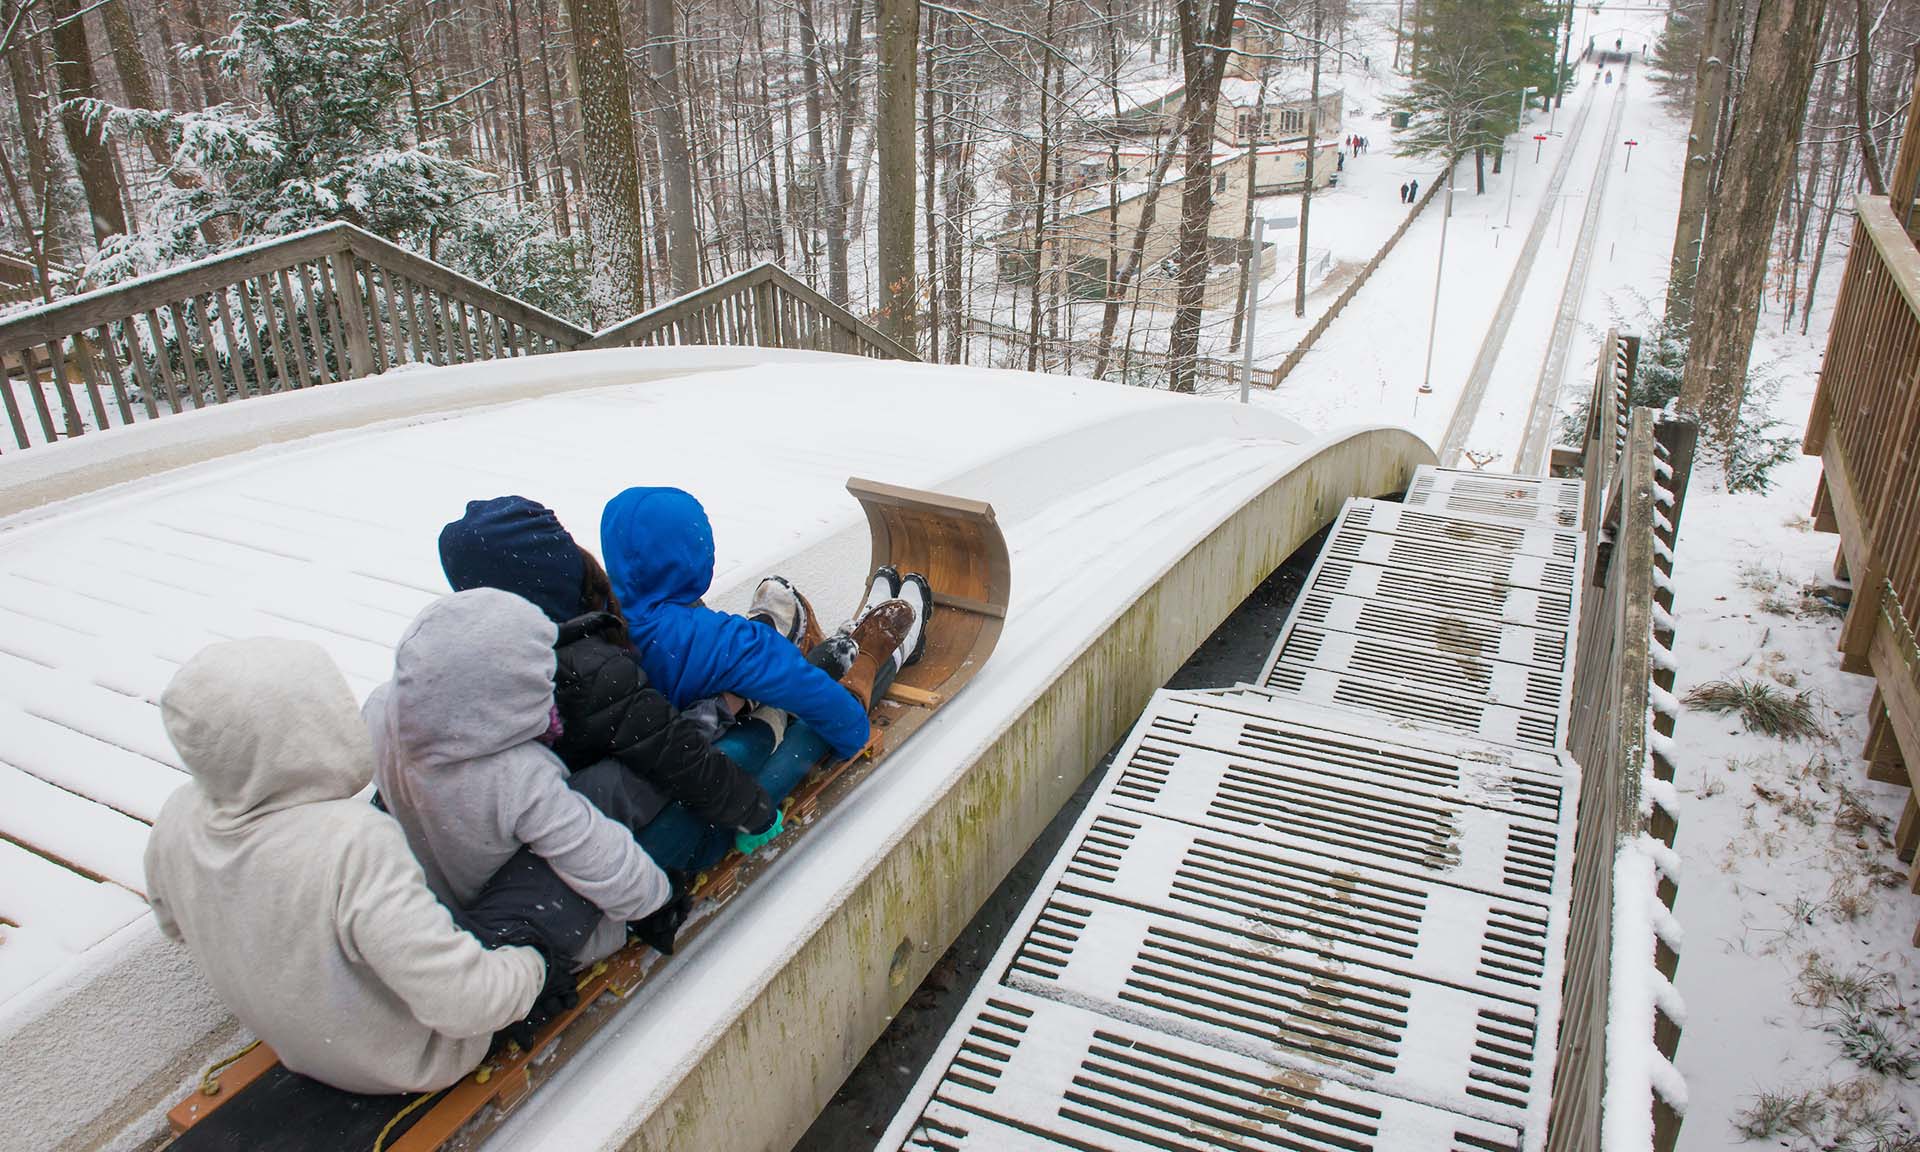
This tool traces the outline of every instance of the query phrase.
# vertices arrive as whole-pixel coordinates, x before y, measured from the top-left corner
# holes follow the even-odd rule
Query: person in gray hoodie
[[[165,801],[144,854],[148,899],[161,932],[183,943],[239,1022],[272,1047],[286,1067],[349,1092],[378,1093],[432,1091],[455,1083],[486,1055],[494,1033],[528,1014],[548,975],[539,952],[527,947],[483,948],[433,896],[396,822],[356,797],[373,773],[373,750],[349,688],[326,652],[304,640],[256,639],[214,643],[186,662],[161,695],[163,726],[193,778]]]
[[[375,778],[383,802],[399,823],[434,892],[454,908],[471,911],[492,879],[512,860],[527,865],[526,849],[603,915],[582,938],[549,940],[556,951],[583,963],[603,958],[624,944],[628,922],[644,919],[673,895],[667,877],[632,837],[665,803],[650,786],[612,760],[571,775],[547,744],[559,731],[553,697],[556,627],[532,602],[498,589],[478,588],[441,598],[419,613],[396,647],[393,679],[372,693],[363,710],[375,746]]]

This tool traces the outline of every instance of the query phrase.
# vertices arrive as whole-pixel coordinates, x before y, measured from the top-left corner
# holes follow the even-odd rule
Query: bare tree
[[[91,113],[88,104],[99,96],[92,63],[93,57],[79,0],[50,0],[56,88],[59,99],[59,119],[84,190],[96,243],[128,229],[113,157],[99,117]]]
[[[884,329],[903,345],[914,348],[916,299],[914,202],[916,186],[915,95],[919,22],[919,0],[878,0],[878,78],[876,131],[881,175],[878,211],[878,275],[881,287],[881,318]]]
[[[1213,155],[1217,102],[1231,40],[1235,0],[1177,0],[1181,56],[1186,87],[1183,102],[1187,110],[1182,206],[1176,254],[1178,272],[1175,313],[1169,337],[1170,391],[1194,392],[1197,369],[1199,327],[1210,258],[1209,229],[1213,196]]]
[[[692,164],[680,102],[681,98],[676,61],[677,30],[673,0],[646,0],[648,35],[646,54],[653,93],[651,122],[659,145],[666,190],[668,247],[672,287],[676,295],[689,293],[700,287],[699,235],[695,220]]]
[[[591,242],[595,260],[593,312],[597,321],[613,321],[638,312],[643,308],[643,223],[639,200],[638,163],[624,40],[617,0],[566,0],[573,41],[573,56],[584,131]]]
[[[1754,25],[1748,73],[1766,81],[1744,85],[1722,167],[1722,177],[1707,222],[1696,289],[1689,354],[1679,402],[1684,410],[1701,414],[1708,430],[1724,447],[1729,445],[1737,427],[1768,260],[1771,236],[1783,192],[1792,175],[1792,157],[1804,117],[1826,0],[1778,0],[1760,7]]]

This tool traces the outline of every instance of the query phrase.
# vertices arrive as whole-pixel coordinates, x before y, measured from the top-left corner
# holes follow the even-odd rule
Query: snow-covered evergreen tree
[[[217,51],[220,71],[261,94],[258,103],[235,102],[192,113],[102,106],[98,111],[116,134],[155,134],[166,141],[176,162],[209,177],[191,187],[164,186],[141,231],[107,241],[88,274],[108,283],[205,254],[204,222],[218,219],[237,245],[344,220],[416,250],[539,307],[577,318],[584,313],[586,260],[574,240],[557,236],[546,225],[547,213],[521,212],[497,194],[495,175],[410,141],[395,109],[402,92],[402,75],[389,37],[382,32],[388,9],[376,4],[359,13],[326,0],[244,0]]]

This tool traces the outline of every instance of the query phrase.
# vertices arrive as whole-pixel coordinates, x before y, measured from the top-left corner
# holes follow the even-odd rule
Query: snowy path
[[[1505,344],[1516,309],[1535,269],[1537,257],[1567,176],[1585,138],[1585,129],[1597,95],[1590,88],[1580,105],[1566,145],[1543,194],[1526,238],[1519,264],[1510,275],[1493,322],[1481,342],[1480,350],[1436,453],[1443,465],[1452,466],[1458,464],[1466,437],[1471,433],[1492,372]],[[1622,93],[1615,92],[1606,138],[1617,133]]]
[[[1462,452],[1471,450],[1495,470],[1505,467],[1521,438],[1563,296],[1536,290],[1541,281],[1557,283],[1572,259],[1574,236],[1567,220],[1593,192],[1587,176],[1601,162],[1602,134],[1589,130],[1576,142],[1571,131],[1577,102],[1618,99],[1621,132],[1644,144],[1630,174],[1612,179],[1602,198],[1590,287],[1579,307],[1568,363],[1573,375],[1591,367],[1606,323],[1622,314],[1644,328],[1645,308],[1632,300],[1636,284],[1658,276],[1671,235],[1671,203],[1660,190],[1678,178],[1677,151],[1668,149],[1674,119],[1650,83],[1606,86],[1589,66],[1575,66],[1576,84],[1558,121],[1566,135],[1547,140],[1536,163],[1530,135],[1544,130],[1548,118],[1536,110],[1523,131],[1519,158],[1498,175],[1489,174],[1486,195],[1472,195],[1471,167],[1462,168],[1441,281],[1430,396],[1418,393],[1428,342],[1428,313],[1434,299],[1440,213],[1426,212],[1278,392],[1256,393],[1255,400],[1319,429],[1363,420],[1404,425],[1439,445],[1495,319],[1501,286],[1510,284],[1523,247],[1521,228],[1505,228],[1508,180],[1515,180],[1513,218],[1537,220],[1544,203],[1553,223],[1532,270],[1535,291],[1521,293]],[[1653,41],[1662,25],[1657,12],[1605,8],[1608,23],[1593,26],[1633,44]],[[1550,170],[1573,150],[1568,183],[1553,200],[1546,196]]]
[[[1593,182],[1574,255],[1563,286],[1560,307],[1555,317],[1548,353],[1543,361],[1522,445],[1517,455],[1517,470],[1523,474],[1543,473],[1549,436],[1557,414],[1559,399],[1564,385],[1566,362],[1574,326],[1585,296],[1608,175],[1612,168],[1612,156],[1627,105],[1626,94],[1632,75],[1630,67],[1624,71],[1607,132],[1594,169]]]

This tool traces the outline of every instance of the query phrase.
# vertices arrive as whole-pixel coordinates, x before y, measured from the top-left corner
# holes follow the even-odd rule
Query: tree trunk
[[[1200,320],[1210,259],[1209,230],[1213,191],[1212,155],[1218,96],[1230,43],[1235,0],[1214,0],[1211,23],[1199,0],[1177,0],[1182,60],[1189,114],[1186,126],[1186,161],[1177,249],[1178,278],[1175,313],[1169,337],[1169,389],[1189,393],[1195,390]]]
[[[217,78],[209,42],[209,29],[203,18],[198,0],[182,0],[181,12],[187,23],[195,51],[196,72],[201,85],[202,109],[225,102],[226,98]]]
[[[1310,213],[1315,179],[1315,168],[1320,91],[1321,57],[1321,0],[1313,0],[1312,25],[1313,48],[1307,145],[1299,224],[1295,296],[1295,316],[1304,317],[1307,288]]]
[[[1853,64],[1853,85],[1856,127],[1861,155],[1862,171],[1871,194],[1879,197],[1886,194],[1882,172],[1872,135],[1873,118],[1870,109],[1872,64],[1871,49],[1871,17],[1866,0],[1855,0],[1856,37]]]
[[[540,67],[544,116],[549,135],[550,157],[549,181],[554,202],[557,232],[563,237],[571,235],[571,213],[562,157],[562,133],[558,120],[548,45],[548,24],[544,0],[535,0],[535,17],[537,30],[536,49]]]
[[[25,138],[24,149],[27,159],[27,185],[33,196],[34,210],[44,216],[53,185],[53,157],[49,141],[50,126],[37,69],[37,53],[30,52],[26,44],[16,43],[0,55],[4,58],[13,90],[17,121]],[[20,5],[14,0],[0,1],[0,20],[10,26]],[[39,244],[49,259],[53,255],[45,249],[58,249],[57,237],[42,235]],[[29,216],[28,229],[34,227]]]
[[[1158,203],[1173,160],[1180,150],[1176,143],[1186,136],[1184,114],[1182,125],[1175,137],[1166,141],[1150,177],[1142,205],[1141,215],[1132,240],[1126,264],[1115,279],[1105,304],[1099,342],[1099,356],[1093,374],[1096,378],[1104,378],[1120,310],[1126,298],[1129,286],[1135,283],[1144,257],[1145,244],[1156,220]]]
[[[939,283],[938,238],[936,215],[936,189],[938,178],[939,157],[935,132],[935,75],[934,52],[938,31],[938,12],[929,14],[923,57],[922,96],[922,148],[926,161],[925,174],[922,183],[928,299],[928,360],[939,361],[941,319]]]
[[[1702,239],[1713,178],[1721,109],[1728,73],[1727,56],[1732,40],[1733,0],[1706,0],[1705,22],[1701,34],[1700,56],[1695,77],[1693,106],[1670,269],[1665,315],[1668,322],[1685,327],[1690,322]]]
[[[694,218],[694,179],[684,120],[681,113],[675,42],[678,34],[673,0],[646,0],[647,42],[646,59],[653,90],[651,121],[660,151],[665,187],[669,272],[675,296],[696,291],[699,285],[699,237]]]
[[[1737,125],[1728,142],[1720,190],[1708,221],[1697,285],[1690,349],[1680,399],[1682,409],[1702,415],[1707,429],[1723,449],[1731,445],[1736,432],[1765,278],[1771,231],[1785,184],[1792,176],[1791,158],[1803,121],[1826,0],[1778,0],[1761,8],[1754,29],[1748,73],[1767,80],[1746,85],[1741,95]]]
[[[634,123],[618,0],[565,0],[572,33],[575,82],[583,124],[591,242],[595,272],[592,304],[595,324],[617,322],[642,310],[644,254]]]
[[[826,244],[828,261],[829,299],[846,307],[850,294],[848,231],[852,181],[849,163],[858,108],[858,80],[864,45],[862,37],[863,0],[854,0],[850,10],[837,79],[838,95],[836,144],[826,178]]]
[[[53,29],[54,66],[62,127],[86,196],[96,243],[128,230],[115,172],[115,165],[98,120],[67,102],[97,98],[98,92],[92,66],[92,54],[79,0],[50,0]]]
[[[1045,21],[1038,116],[1040,134],[1037,166],[1035,171],[1033,273],[1029,304],[1029,325],[1026,370],[1032,372],[1038,369],[1041,319],[1040,299],[1047,272],[1047,206],[1052,193],[1051,180],[1052,117],[1048,114],[1054,60],[1052,48],[1058,0],[1048,0]]]
[[[827,160],[824,139],[820,48],[811,0],[800,0],[796,5],[803,70],[805,116],[809,150],[810,190],[806,250],[811,263],[823,222],[824,184],[827,178]]]
[[[1824,207],[1821,230],[1816,244],[1801,311],[1800,333],[1807,335],[1814,300],[1830,233],[1838,210],[1838,202],[1841,190],[1848,182],[1849,168],[1847,151],[1842,147],[1836,149],[1836,157]]]
[[[917,180],[915,129],[919,0],[878,0],[876,12],[878,42],[877,141],[881,178],[878,196],[877,269],[881,289],[879,309],[882,329],[908,348],[916,347],[916,316],[915,203]]]

